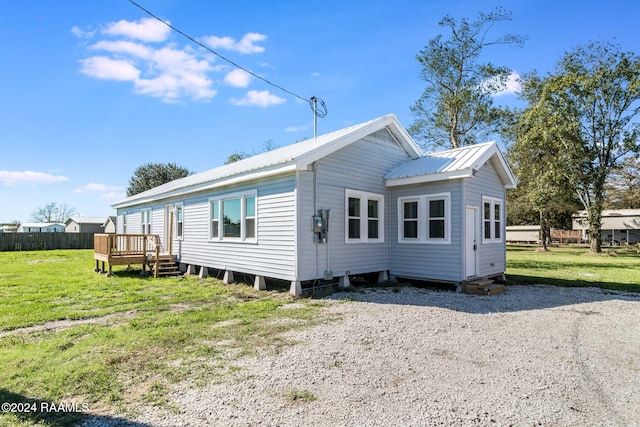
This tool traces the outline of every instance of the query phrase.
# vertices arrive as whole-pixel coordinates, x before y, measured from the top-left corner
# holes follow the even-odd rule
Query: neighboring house
[[[109,234],[111,234],[116,233],[116,229],[117,217],[115,216],[108,216],[102,225],[104,231],[102,232]]]
[[[515,225],[511,226],[506,226],[506,238],[507,242],[518,243],[536,243],[540,241],[540,225]]]
[[[23,223],[19,225],[17,232],[65,232],[65,225],[61,223]]]
[[[159,234],[162,250],[167,252],[170,244],[180,264],[223,270],[227,273],[240,272],[256,276],[256,286],[268,277],[291,281],[291,293],[300,294],[302,282],[339,277],[342,286],[349,286],[349,276],[379,272],[382,279],[389,276],[458,283],[475,278],[501,276],[505,270],[505,189],[515,187],[516,181],[502,154],[493,142],[424,155],[393,114],[164,184],[116,203],[118,232]]]
[[[14,233],[18,231],[19,224],[5,224],[1,226],[0,227],[0,232],[3,233]]]
[[[604,244],[618,245],[627,243],[632,244],[640,243],[640,209],[620,209],[616,210],[602,210],[602,216],[601,237]],[[584,210],[573,216],[573,229],[582,231],[583,240],[588,240],[588,224],[586,220],[587,214]]]
[[[67,219],[65,223],[65,233],[103,233],[104,229],[103,225],[105,221],[104,217],[88,217],[74,216]]]

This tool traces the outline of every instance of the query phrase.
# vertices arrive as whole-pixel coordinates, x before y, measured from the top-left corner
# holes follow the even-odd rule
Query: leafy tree
[[[605,208],[612,209],[640,209],[640,156],[629,156],[624,159],[618,167],[612,170],[607,179],[605,186]]]
[[[165,164],[159,163],[149,163],[139,167],[134,171],[134,175],[130,178],[126,193],[128,198],[129,197],[171,181],[191,175],[193,173],[185,168],[172,163]]]
[[[49,223],[61,223],[67,220],[71,216],[75,215],[77,213],[75,208],[65,203],[60,204],[53,202],[37,208],[31,214],[30,218],[32,222]]]
[[[531,158],[531,163],[542,161],[555,171],[562,172],[564,178],[575,192],[586,211],[592,253],[601,253],[601,220],[607,176],[616,168],[627,154],[640,151],[638,140],[640,130],[634,119],[640,110],[640,58],[633,53],[620,51],[619,46],[608,43],[592,43],[567,53],[560,60],[556,71],[543,78],[534,77],[537,96],[532,99],[525,113],[529,118],[531,125],[526,131],[528,144],[543,147],[553,155],[545,159]]]
[[[409,130],[413,137],[424,141],[433,146],[444,146],[455,148],[476,143],[476,140],[496,131],[501,122],[502,110],[494,107],[492,96],[504,90],[512,70],[506,67],[480,62],[480,57],[484,49],[493,45],[508,45],[521,46],[524,41],[524,36],[509,34],[493,39],[488,38],[488,33],[494,25],[511,19],[511,14],[500,7],[488,14],[480,13],[476,21],[470,23],[465,17],[459,21],[447,15],[438,25],[448,29],[451,35],[447,39],[441,34],[430,40],[416,58],[421,66],[421,78],[428,84],[421,98],[411,107],[411,111],[418,117]]]

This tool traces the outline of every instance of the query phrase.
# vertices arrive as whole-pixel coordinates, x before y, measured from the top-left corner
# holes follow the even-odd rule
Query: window
[[[176,205],[175,213],[176,229],[176,238],[178,239],[182,239],[183,237],[183,205],[179,204],[181,205]]]
[[[152,210],[148,209],[147,210],[143,210],[141,211],[142,217],[142,234],[151,234],[151,225],[152,225],[151,221],[152,221],[151,211]]]
[[[441,193],[439,194],[424,195],[400,198],[398,200],[398,216],[400,219],[398,226],[398,242],[403,243],[451,244],[451,198],[450,193]]]
[[[127,232],[127,214],[125,213],[122,214],[123,233],[124,234],[128,233]]]
[[[436,199],[434,200],[429,200],[428,213],[429,211],[428,221],[429,225],[428,230],[428,239],[445,239],[445,225],[446,221],[445,216],[445,199]]]
[[[244,241],[248,240],[253,241],[256,239],[257,222],[256,207],[256,197],[254,192],[249,194],[235,195],[227,198],[210,200],[210,240],[239,240]]]
[[[502,206],[504,202],[500,199],[483,196],[482,200],[483,204],[483,242],[502,242],[502,226],[503,222],[502,218],[503,212]]]
[[[346,212],[345,219],[345,243],[380,243],[384,241],[384,196],[379,194],[362,192],[351,190],[345,190],[345,197]]]
[[[211,220],[210,238],[215,240],[219,239],[219,202],[214,200],[211,204],[211,208],[210,212]]]
[[[404,239],[417,239],[419,234],[418,212],[419,202],[418,200],[411,200],[403,202],[399,202],[400,207],[401,205],[402,217],[400,235]]]
[[[360,198],[352,197],[348,197],[348,239],[360,239],[361,235],[360,233],[361,229],[360,208],[361,201]]]

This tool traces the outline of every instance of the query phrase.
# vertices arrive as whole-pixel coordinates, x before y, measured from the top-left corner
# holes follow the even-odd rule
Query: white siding
[[[264,182],[247,184],[213,192],[202,193],[183,200],[184,207],[183,240],[174,240],[174,251],[182,263],[265,276],[295,281],[295,176],[291,175],[286,177],[277,177]],[[209,241],[209,199],[248,190],[257,190],[256,210],[257,216],[257,243],[248,243],[229,241]]]
[[[479,219],[480,235],[482,235],[482,197],[487,196],[501,199],[503,201],[502,210],[502,229],[501,233],[502,239],[500,243],[483,243],[481,238],[478,242],[478,258],[479,256],[478,276],[489,276],[504,273],[506,268],[506,247],[505,243],[506,225],[506,191],[490,161],[485,166],[480,169],[473,178],[469,178],[465,179],[465,204],[471,206],[475,206],[479,207],[480,218]]]
[[[441,182],[411,185],[392,188],[391,207],[391,216],[394,226],[391,231],[391,274],[395,276],[427,280],[460,281],[463,277],[463,241],[462,237],[464,214],[462,201],[462,179],[456,179]],[[398,197],[419,196],[440,193],[451,193],[451,210],[450,214],[451,228],[451,244],[410,243],[398,243]],[[419,221],[425,224],[426,218],[421,217]]]
[[[335,276],[390,270],[390,231],[392,227],[389,191],[384,185],[383,178],[392,168],[409,159],[405,151],[398,146],[385,129],[362,139],[316,163],[317,209],[330,209],[331,217],[329,224],[328,242],[319,244],[313,243],[312,220],[314,213],[314,172],[299,172],[299,228],[298,232],[299,250],[298,264],[299,280],[310,280],[322,277],[325,270],[331,270]],[[382,194],[384,198],[384,243],[345,243],[345,188],[371,193]]]

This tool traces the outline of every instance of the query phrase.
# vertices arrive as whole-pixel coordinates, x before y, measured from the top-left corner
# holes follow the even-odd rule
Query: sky
[[[175,163],[197,173],[220,166],[232,152],[261,152],[266,143],[282,147],[313,136],[313,114],[307,100],[315,96],[325,101],[328,115],[317,120],[319,135],[392,113],[408,128],[415,119],[409,109],[425,90],[416,56],[429,40],[445,30],[437,24],[446,15],[474,20],[479,12],[489,12],[499,5],[512,12],[512,20],[493,28],[491,34],[519,33],[528,37],[523,47],[494,46],[486,50],[482,59],[513,69],[513,77],[535,70],[542,74],[552,72],[559,58],[572,48],[593,41],[615,41],[626,51],[640,52],[636,18],[640,15],[640,3],[634,1],[534,0],[494,2],[488,1],[427,0],[279,1],[135,0],[140,5],[220,55],[280,87],[273,86],[237,68],[164,25],[127,0],[0,0],[0,222],[27,221],[36,209],[50,203],[67,204],[83,216],[103,217],[116,214],[110,205],[124,197],[128,182],[137,167],[149,163]],[[518,106],[517,83],[513,81],[507,92],[494,98],[496,104]]]

